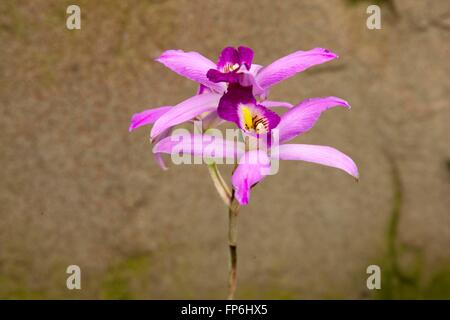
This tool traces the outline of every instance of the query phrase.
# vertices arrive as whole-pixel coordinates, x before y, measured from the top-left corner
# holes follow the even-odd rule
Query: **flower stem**
[[[221,175],[217,167],[216,163],[211,163],[213,164],[208,164],[208,168],[209,172],[217,191],[224,202],[227,206],[230,206],[230,201],[232,194],[228,186]]]
[[[228,281],[229,285],[228,299],[230,300],[234,299],[235,292],[237,287],[237,220],[240,206],[235,197],[234,189],[230,190],[220,173],[215,162],[208,165],[209,172],[213,181],[214,185],[222,199],[228,208],[229,216],[228,242],[229,244],[229,277]]]
[[[229,252],[229,289],[228,300],[234,299],[234,297],[237,285],[237,221],[239,210],[239,205],[236,200],[234,195],[234,191],[233,189],[230,201],[229,212],[229,228],[228,232]]]

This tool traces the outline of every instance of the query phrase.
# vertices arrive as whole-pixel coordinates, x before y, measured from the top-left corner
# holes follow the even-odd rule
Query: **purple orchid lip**
[[[240,75],[236,72],[240,69],[238,68],[233,71],[227,72],[222,72],[218,70],[214,69],[210,69],[207,73],[207,77],[211,82],[215,83],[219,83],[223,82],[228,83],[238,83],[239,81]]]
[[[264,134],[268,133],[279,124],[280,118],[277,114],[264,106],[256,103],[256,100],[252,93],[252,86],[244,87],[237,83],[234,83],[229,85],[227,92],[220,99],[217,111],[219,116],[223,119],[234,123],[247,134]]]
[[[212,68],[208,71],[206,75],[209,80],[214,83],[225,82],[230,83],[234,83],[239,82],[239,72],[244,70],[241,68],[243,67],[248,71],[251,67],[254,54],[252,49],[247,47],[241,46],[237,48],[231,47],[227,47],[223,49],[219,57],[217,64],[217,69]]]
[[[252,49],[247,47],[241,46],[236,49],[232,47],[227,47],[223,49],[220,55],[217,63],[217,67],[219,71],[224,72],[230,72],[234,71],[238,69],[243,65],[249,70],[252,63],[253,58],[254,54]]]

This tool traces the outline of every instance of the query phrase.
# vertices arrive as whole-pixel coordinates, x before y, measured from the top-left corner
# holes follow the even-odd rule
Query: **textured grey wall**
[[[1,72],[0,83],[0,145],[0,298],[224,298],[227,274],[226,211],[208,178],[206,166],[175,166],[163,173],[152,161],[147,127],[128,134],[129,116],[148,107],[178,103],[195,92],[195,84],[178,76],[151,59],[170,48],[198,51],[214,60],[225,45],[248,45],[255,50],[255,63],[266,64],[290,52],[322,46],[340,54],[340,59],[314,68],[273,88],[271,98],[297,102],[309,97],[335,95],[351,102],[352,111],[330,110],[323,115],[313,130],[295,141],[333,146],[353,157],[362,175],[359,183],[338,170],[299,162],[283,162],[279,173],[258,185],[252,193],[251,205],[241,211],[239,230],[239,279],[238,298],[354,298],[373,297],[365,286],[367,265],[376,263],[391,272],[384,285],[399,286],[396,265],[413,278],[413,288],[406,287],[407,294],[415,296],[435,290],[430,284],[449,261],[450,229],[450,177],[448,172],[450,123],[449,7],[446,1],[385,1],[382,5],[383,30],[371,31],[365,28],[367,2],[333,1],[237,1],[77,1],[82,10],[82,30],[69,32],[65,27],[67,1],[2,1],[0,5]],[[70,292],[65,288],[65,269],[71,263],[82,267],[82,291]],[[383,296],[404,296],[393,288]]]

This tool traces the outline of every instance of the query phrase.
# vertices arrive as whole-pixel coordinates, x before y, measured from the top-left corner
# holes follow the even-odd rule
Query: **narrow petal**
[[[168,168],[168,167],[165,162],[162,154],[160,153],[154,153],[153,156],[155,161],[162,170],[167,170]],[[171,135],[172,130],[171,128],[166,130],[156,137],[154,143],[156,143]]]
[[[218,92],[223,92],[226,88],[224,84],[220,83],[214,83],[208,80],[206,75],[209,69],[215,69],[216,65],[210,60],[196,52],[185,52],[181,50],[167,50],[158,58],[156,60],[180,75],[204,85]]]
[[[248,204],[250,196],[250,188],[265,177],[265,171],[270,164],[270,160],[265,152],[257,150],[253,150],[246,153],[242,156],[237,167],[232,176],[232,183],[237,201],[242,205]]]
[[[311,67],[337,58],[337,55],[325,49],[320,48],[316,48],[308,51],[298,51],[277,60],[260,70],[256,76],[256,80],[262,88],[266,89],[290,77]]]
[[[229,140],[225,140],[220,137],[204,134],[188,134],[184,135],[173,135],[165,138],[160,141],[154,146],[153,151],[155,153],[165,153],[169,154],[180,153],[189,154],[195,156],[202,156],[207,155],[212,157],[210,158],[225,159],[239,159],[244,152],[245,147],[242,142],[238,142]]]
[[[151,131],[151,138],[153,139],[163,131],[168,128],[181,123],[189,120],[203,113],[203,112],[212,110],[218,107],[220,95],[215,93],[205,93],[198,95],[194,96],[184,101],[173,107],[167,112],[160,117],[155,123]]]
[[[130,132],[135,129],[142,126],[154,123],[159,118],[171,108],[171,106],[162,106],[164,107],[155,108],[146,110],[139,113],[134,114],[131,119],[131,124],[130,122],[129,130]]]
[[[289,108],[289,109],[294,107],[293,106],[291,103],[287,102],[279,101],[266,100],[259,103],[259,104],[264,106],[268,108],[278,107]]]
[[[168,170],[168,166],[166,164],[162,154],[160,153],[157,153],[153,154],[153,157],[158,166],[163,170]]]
[[[315,124],[319,118],[322,112],[334,107],[342,107],[350,109],[350,106],[346,100],[331,96],[330,97],[318,98],[314,98],[305,100],[281,116],[281,120],[278,126],[280,137],[280,142],[284,142],[310,130]]]
[[[316,163],[340,169],[351,175],[357,179],[359,178],[358,168],[352,159],[343,153],[331,147],[315,145],[295,144],[286,144],[278,146],[278,150],[273,150],[275,154],[278,154],[281,160],[299,160]]]

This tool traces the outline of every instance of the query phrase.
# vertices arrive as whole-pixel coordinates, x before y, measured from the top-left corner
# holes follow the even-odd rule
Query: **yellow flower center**
[[[249,108],[243,105],[242,109],[242,113],[244,125],[245,129],[251,132],[255,132],[259,134],[262,134],[267,133],[268,129],[268,122],[266,118],[258,116],[258,115],[253,116]]]

